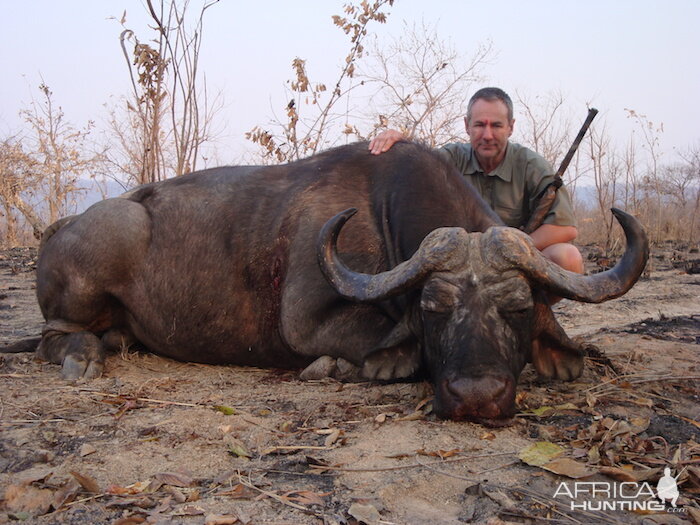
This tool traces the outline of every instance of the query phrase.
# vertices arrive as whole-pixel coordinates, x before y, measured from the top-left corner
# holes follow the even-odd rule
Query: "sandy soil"
[[[431,390],[426,384],[342,384],[330,380],[303,383],[296,378],[299,372],[190,364],[127,351],[109,357],[103,379],[70,385],[60,379],[58,366],[35,362],[31,354],[0,354],[0,495],[0,521],[51,524],[81,523],[294,524],[551,523],[689,523],[700,514],[700,277],[673,267],[669,254],[655,257],[652,272],[624,297],[599,306],[561,302],[556,314],[568,332],[597,345],[606,355],[588,359],[584,375],[574,383],[541,382],[529,367],[523,374],[518,391],[519,414],[512,425],[497,429],[437,419],[430,411]],[[654,487],[667,465],[678,478],[678,512],[571,509],[571,499],[557,492],[562,483],[573,488],[575,480],[611,484],[636,480]],[[42,320],[34,299],[32,250],[12,250],[0,254],[0,346],[40,333]],[[553,463],[522,458],[521,451],[542,441],[561,447]]]

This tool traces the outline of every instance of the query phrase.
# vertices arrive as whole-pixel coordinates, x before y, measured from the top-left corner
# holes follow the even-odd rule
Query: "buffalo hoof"
[[[305,381],[314,380],[318,380],[330,377],[332,377],[336,369],[336,359],[328,355],[324,356],[321,356],[303,370],[300,374],[300,379]]]
[[[312,363],[300,373],[300,379],[305,380],[319,380],[325,378],[333,378],[345,382],[358,382],[363,380],[360,373],[361,369],[352,363],[342,358],[336,358],[329,356],[321,356]]]
[[[419,368],[420,364],[420,353],[411,349],[404,349],[400,347],[393,347],[375,351],[365,358],[362,369],[362,377],[366,380],[371,380],[388,381],[400,379],[405,379],[414,376]]]
[[[62,365],[62,378],[72,382],[80,379],[92,380],[101,376],[104,368],[105,352],[102,342],[96,335],[85,331],[69,333],[62,333],[55,331],[49,331],[43,338],[36,351],[36,358]]]
[[[536,369],[540,377],[547,379],[557,379],[565,381],[570,381],[579,377],[583,371],[583,352],[573,347],[565,348],[566,347],[556,348],[542,343],[541,341],[534,340],[532,350],[532,362]]]
[[[95,361],[90,361],[79,355],[72,354],[66,356],[63,362],[61,375],[64,380],[71,381],[76,381],[80,379],[92,380],[98,378],[102,375],[104,367],[104,363]]]

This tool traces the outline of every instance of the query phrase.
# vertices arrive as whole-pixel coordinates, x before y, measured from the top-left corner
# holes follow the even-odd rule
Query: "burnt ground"
[[[40,524],[105,523],[261,524],[584,523],[688,523],[699,518],[700,501],[700,275],[686,272],[693,266],[666,252],[653,255],[651,270],[626,296],[598,306],[562,301],[555,310],[566,331],[598,346],[602,354],[589,357],[583,377],[572,383],[540,381],[529,367],[522,375],[518,390],[518,415],[512,425],[498,428],[439,420],[431,412],[431,391],[425,384],[341,384],[334,381],[300,382],[295,371],[189,364],[127,350],[109,357],[104,378],[74,385],[61,381],[58,366],[34,361],[32,354],[0,354],[0,523],[20,521]],[[0,346],[40,334],[42,320],[34,299],[33,249],[16,249],[0,253]],[[575,482],[637,483],[636,487],[654,487],[667,465],[678,478],[678,512],[580,509],[558,490]],[[535,444],[540,455],[524,456],[521,452]],[[589,272],[603,264],[599,259],[589,261]]]

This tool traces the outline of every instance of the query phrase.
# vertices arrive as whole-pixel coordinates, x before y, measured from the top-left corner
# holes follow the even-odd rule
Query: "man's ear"
[[[465,129],[468,136],[469,134],[469,129],[468,118],[466,115],[464,118]]]
[[[510,130],[509,137],[512,136],[513,130],[514,132],[515,119],[512,119],[509,124],[511,129]]]

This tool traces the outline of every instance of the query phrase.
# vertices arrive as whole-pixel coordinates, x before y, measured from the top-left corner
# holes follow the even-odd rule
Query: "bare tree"
[[[27,198],[38,189],[40,181],[39,173],[34,159],[25,153],[21,144],[16,138],[12,137],[0,142],[0,197],[5,225],[5,244],[12,247],[19,242],[19,222],[15,212],[20,213],[31,226],[35,237],[39,238],[45,227],[45,223],[36,213]]]
[[[399,129],[406,135],[423,141],[433,147],[462,139],[469,92],[473,83],[482,80],[480,69],[492,58],[492,47],[490,43],[479,46],[469,59],[465,59],[449,41],[442,40],[435,29],[424,25],[407,27],[400,37],[387,44],[375,45],[372,62],[366,66],[358,77],[375,90],[369,98],[369,112],[365,114],[374,124],[375,131],[389,127]]]
[[[519,117],[515,130],[522,143],[542,155],[550,164],[556,168],[566,153],[571,142],[571,121],[565,106],[565,98],[561,92],[552,92],[541,96],[529,97],[520,93],[516,93],[517,106]]]
[[[81,180],[92,178],[101,159],[101,155],[92,153],[87,139],[94,126],[91,121],[82,129],[78,129],[66,121],[63,109],[54,104],[53,95],[48,86],[43,83],[39,87],[42,94],[41,102],[32,101],[30,107],[20,112],[29,126],[29,132],[23,141],[24,151],[31,158],[48,207],[48,224],[73,211],[77,198],[84,190]]]
[[[700,142],[696,142],[694,145],[690,146],[684,151],[679,154],[687,166],[687,175],[690,181],[689,188],[691,193],[690,198],[692,205],[689,222],[688,241],[690,245],[696,242],[696,237],[700,213]]]
[[[637,153],[634,140],[634,136],[631,136],[625,148],[623,160],[623,167],[625,178],[623,208],[634,214],[640,213],[639,182],[637,160]]]
[[[121,118],[116,113],[112,113],[111,126],[120,155],[112,156],[111,160],[140,184],[164,179],[171,173],[179,175],[195,170],[202,156],[201,147],[211,139],[212,122],[215,114],[221,106],[219,97],[209,100],[205,81],[201,80],[199,61],[203,41],[205,12],[219,0],[204,2],[192,29],[188,17],[189,0],[182,2],[161,0],[157,3],[147,0],[146,5],[156,32],[156,38],[150,42],[142,42],[132,30],[125,28],[120,35],[120,43],[127,63],[132,85],[132,95],[126,102],[126,116]],[[127,23],[124,16],[120,23]]]
[[[613,230],[614,222],[612,216],[608,213],[610,208],[615,204],[617,198],[618,184],[622,169],[617,155],[612,145],[605,123],[600,126],[591,128],[587,138],[589,153],[596,193],[599,219],[604,225],[604,249],[607,255],[613,248]]]
[[[642,185],[647,193],[647,198],[653,200],[653,204],[647,207],[650,213],[647,222],[647,226],[650,230],[650,237],[653,242],[657,243],[661,241],[662,233],[663,189],[659,171],[661,155],[660,146],[660,136],[663,132],[663,124],[656,125],[644,115],[633,110],[625,108],[629,118],[633,119],[637,123],[642,139],[641,144],[647,155],[647,165],[646,174],[642,180]]]
[[[314,153],[320,148],[328,146],[328,136],[333,132],[351,134],[359,131],[340,113],[336,112],[335,108],[342,99],[347,100],[348,93],[359,85],[353,83],[358,62],[364,55],[364,41],[368,33],[368,28],[372,22],[385,23],[387,14],[383,12],[384,7],[393,5],[393,0],[376,0],[372,3],[363,0],[359,6],[347,4],[344,9],[345,16],[333,15],[333,23],[346,34],[350,35],[350,48],[338,77],[328,91],[326,83],[315,83],[309,79],[306,69],[306,61],[297,57],[292,63],[296,78],[287,82],[287,100],[284,119],[275,117],[269,126],[256,126],[245,135],[247,139],[259,145],[263,162],[279,162],[295,160]],[[338,123],[343,123],[342,131],[337,131],[337,127],[332,126]],[[308,117],[303,111],[309,110]]]

